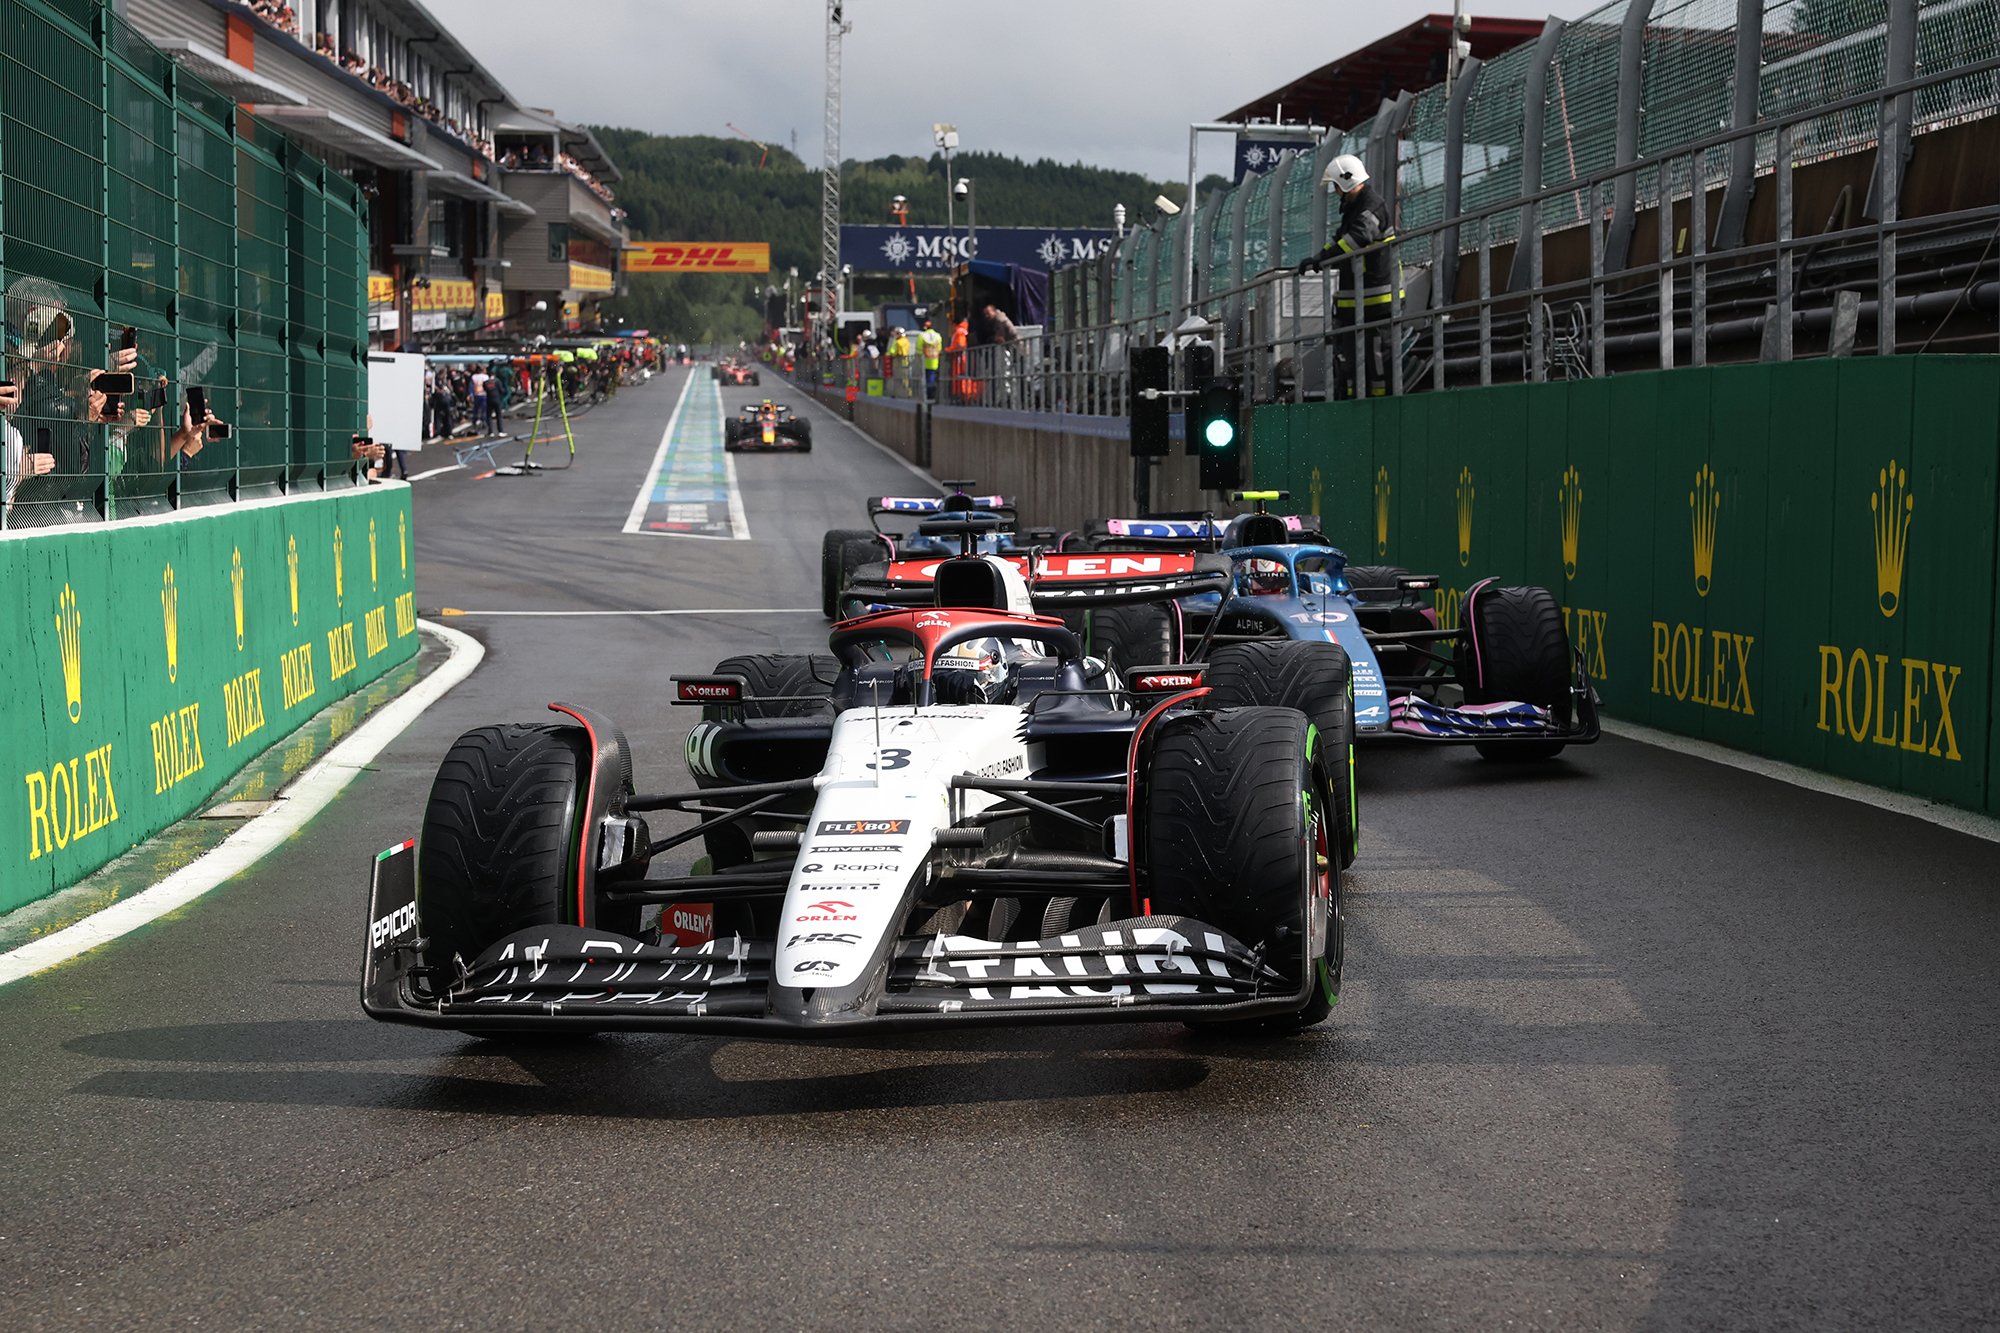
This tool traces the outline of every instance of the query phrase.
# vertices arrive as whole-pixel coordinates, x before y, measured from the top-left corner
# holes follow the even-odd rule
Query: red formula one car
[[[718,383],[739,386],[760,386],[759,370],[753,365],[734,362],[722,362],[711,369],[713,377]]]

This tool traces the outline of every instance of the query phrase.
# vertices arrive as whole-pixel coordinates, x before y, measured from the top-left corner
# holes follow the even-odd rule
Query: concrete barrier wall
[[[16,611],[0,641],[0,679],[7,681],[7,718],[0,732],[0,779],[9,791],[0,820],[0,912],[71,884],[167,825],[201,808],[246,762],[333,702],[416,652],[409,488],[387,485],[96,526],[12,534],[0,539],[0,581]]]
[[[1960,806],[2000,813],[2000,778],[1993,749],[1997,524],[2000,520],[2000,358],[1924,356],[1737,366],[1256,410],[1258,484],[1288,486],[1355,563],[1391,563],[1446,576],[1439,609],[1452,617],[1465,589],[1485,575],[1553,589],[1614,716]]]

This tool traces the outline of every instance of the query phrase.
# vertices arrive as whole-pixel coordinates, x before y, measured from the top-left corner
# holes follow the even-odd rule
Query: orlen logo
[[[379,950],[386,942],[414,929],[417,924],[417,910],[415,902],[411,902],[400,907],[391,913],[372,922],[370,927],[371,947]]]
[[[853,904],[842,900],[823,900],[807,905],[806,913],[793,918],[800,923],[827,922],[849,922],[858,921]]]
[[[735,700],[738,696],[738,690],[733,684],[717,683],[679,682],[679,697],[684,700],[705,701],[726,701]]]
[[[950,617],[934,612],[929,612],[919,617],[916,623],[919,628],[930,627],[950,627],[952,622]]]
[[[1138,676],[1133,683],[1133,689],[1143,691],[1162,691],[1192,688],[1199,685],[1201,678],[1198,674],[1186,673],[1160,673]]]

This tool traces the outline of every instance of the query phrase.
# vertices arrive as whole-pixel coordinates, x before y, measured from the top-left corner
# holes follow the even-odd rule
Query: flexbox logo
[[[1580,473],[1573,467],[1566,470],[1558,494],[1561,523],[1562,556],[1566,580],[1573,580],[1576,576],[1580,535],[1581,495]]]
[[[1721,499],[1715,487],[1715,475],[1705,464],[1696,474],[1694,488],[1690,493],[1695,584],[1698,595],[1706,598],[1711,588],[1718,516]]]
[[[56,621],[68,716],[73,724],[81,721],[81,683],[80,618],[73,589],[66,583],[59,599]]]
[[[178,611],[178,591],[172,566],[168,564],[164,569],[161,597],[167,668],[170,683],[177,683]]]
[[[1884,617],[1894,617],[1900,605],[1900,593],[1909,526],[1913,516],[1914,498],[1907,493],[1907,472],[1892,459],[1886,468],[1878,473],[1878,489],[1869,497],[1873,516],[1878,597],[1876,602]]]
[[[1469,565],[1472,536],[1475,493],[1472,474],[1469,467],[1461,470],[1456,493],[1459,554],[1461,566]]]

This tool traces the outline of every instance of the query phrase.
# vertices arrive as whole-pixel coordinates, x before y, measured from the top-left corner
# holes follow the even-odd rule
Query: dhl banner
[[[416,653],[411,496],[407,487],[382,486],[93,527],[11,534],[0,540],[0,585],[11,589],[17,615],[0,641],[0,665],[14,702],[0,736],[0,913],[66,887],[169,824],[202,808],[252,759],[320,712]]]
[[[479,304],[474,284],[470,281],[458,279],[432,279],[428,287],[418,287],[412,290],[412,309],[417,312],[468,310],[476,309]]]
[[[770,248],[768,243],[632,242],[624,250],[625,270],[634,273],[713,272],[766,273],[770,271]]]
[[[1390,564],[1443,576],[1435,610],[1451,626],[1466,591],[1483,576],[1550,589],[1609,715],[1966,808],[2000,814],[2000,755],[1994,752],[1996,454],[2000,447],[2000,369],[1989,356],[1900,356],[1735,365],[1338,403],[1259,407],[1253,420],[1258,484],[1288,487],[1355,563]]]

